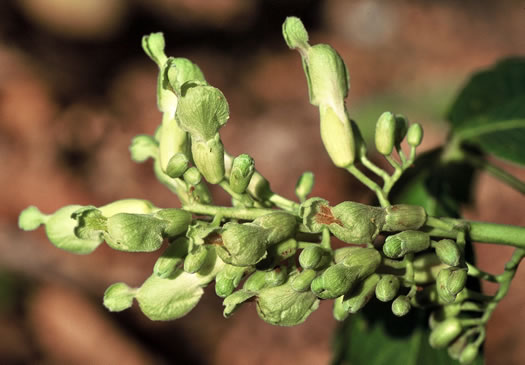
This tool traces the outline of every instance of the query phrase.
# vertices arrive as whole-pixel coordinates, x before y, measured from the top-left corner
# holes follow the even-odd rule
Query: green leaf
[[[459,94],[449,111],[448,118],[454,129],[467,122],[468,120],[480,115],[485,114],[491,110],[504,104],[509,100],[519,96],[525,97],[525,58],[520,58],[516,57],[503,60],[491,68],[474,74]]]
[[[400,318],[393,315],[390,309],[390,304],[373,301],[367,305],[363,311],[350,317],[340,329],[336,341],[336,357],[332,364],[373,365],[435,365],[458,364],[449,357],[446,350],[435,350],[430,347],[428,339],[430,332],[426,327],[427,317],[424,311],[414,309],[407,315]],[[474,364],[483,364],[482,356],[478,356]]]
[[[454,137],[461,141],[476,145],[485,152],[508,161],[520,164],[525,164],[525,128],[525,93],[521,95],[508,100],[484,114],[479,115],[464,122],[458,127],[454,129]]]

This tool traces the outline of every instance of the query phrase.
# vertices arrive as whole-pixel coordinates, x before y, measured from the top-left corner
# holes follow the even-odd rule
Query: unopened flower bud
[[[312,292],[322,299],[334,299],[348,292],[353,287],[357,280],[357,269],[347,267],[341,263],[329,267],[319,276],[312,281],[311,288]]]
[[[223,225],[223,231],[221,235],[223,244],[217,247],[217,253],[224,262],[237,266],[247,266],[254,265],[266,256],[267,238],[269,231],[257,225],[250,223],[242,224],[231,222]]]
[[[329,222],[328,229],[338,238],[347,243],[372,243],[380,232],[380,228],[383,224],[384,220],[384,212],[382,208],[375,207],[350,201],[346,201],[341,203],[330,209],[326,210],[319,215]],[[330,223],[330,215],[332,217]]]
[[[309,246],[302,250],[301,254],[299,256],[299,262],[300,266],[304,269],[318,269],[328,264],[330,260],[330,256],[328,252],[319,246]]]
[[[402,115],[396,113],[395,118],[396,123],[395,142],[395,146],[399,146],[405,137],[407,133],[408,125],[408,121],[406,117]]]
[[[389,112],[384,112],[379,118],[376,124],[375,133],[375,144],[378,152],[383,155],[388,156],[392,153],[394,147],[396,134],[396,120],[393,114]]]
[[[265,278],[266,283],[268,284],[267,287],[279,286],[280,285],[284,284],[288,278],[288,272],[286,266],[279,266],[266,273]]]
[[[266,277],[266,272],[264,271],[258,271],[260,270],[256,271],[248,277],[244,283],[243,288],[244,290],[252,292],[258,292],[262,289],[267,286]]]
[[[423,130],[420,124],[418,123],[413,123],[409,128],[407,134],[407,141],[410,146],[414,147],[418,147],[421,143],[423,136]]]
[[[291,278],[291,287],[296,291],[301,292],[309,290],[312,282],[315,278],[317,274],[315,270],[311,269],[306,269]]]
[[[167,278],[171,276],[183,264],[184,258],[187,254],[188,250],[189,242],[188,238],[184,237],[180,237],[171,243],[169,245],[163,253],[157,260],[154,266],[153,270],[156,275],[162,278]]]
[[[360,310],[371,300],[374,295],[376,286],[380,279],[380,275],[375,273],[366,278],[365,280],[359,282],[350,294],[345,295],[342,302],[344,310],[348,313],[351,314],[357,313]]]
[[[350,124],[349,119],[344,110],[344,105],[339,106],[337,111],[329,104],[322,104],[319,106],[320,114],[320,128],[322,141],[334,165],[338,167],[345,168],[353,164],[355,160],[356,150],[353,132]]]
[[[468,338],[469,337],[464,334],[457,338],[448,346],[447,350],[448,354],[451,358],[458,361],[463,351],[468,344]]]
[[[478,355],[479,350],[479,346],[475,343],[471,343],[466,346],[462,352],[459,358],[460,365],[461,364],[471,364],[475,360]]]
[[[452,271],[450,275],[446,284],[446,287],[449,293],[453,295],[457,295],[465,288],[467,279],[467,269],[458,269],[453,271]]]
[[[400,204],[394,205],[385,208],[385,223],[382,229],[388,232],[394,232],[408,230],[417,230],[426,222],[427,216],[426,212],[423,207],[413,205]]]
[[[429,340],[430,346],[436,349],[446,348],[455,338],[459,336],[463,329],[460,320],[457,318],[449,318],[437,325],[432,331],[430,335]]]
[[[409,253],[414,253],[422,251],[430,247],[430,236],[426,232],[407,230],[385,238],[385,243],[383,247],[383,251],[387,257],[394,258],[400,258]]]
[[[259,270],[267,270],[274,267],[283,261],[295,255],[297,251],[298,247],[298,243],[295,239],[291,238],[276,244],[272,245],[267,248],[267,256],[256,264],[256,268]]]
[[[287,17],[282,27],[283,36],[289,48],[294,49],[299,49],[304,52],[309,46],[308,43],[308,34],[303,24],[299,18],[295,17]]]
[[[245,192],[255,171],[254,166],[254,161],[249,155],[245,154],[241,154],[234,159],[231,169],[229,180],[231,189],[236,193],[241,194]]]
[[[121,283],[116,283],[107,288],[104,294],[104,298],[103,303],[105,307],[109,310],[113,312],[119,312],[129,308],[132,306],[133,298],[135,297],[136,289],[130,288],[127,284],[120,282]]]
[[[187,169],[183,175],[183,178],[186,183],[192,186],[196,186],[197,185],[201,182],[202,176],[199,170],[195,167],[189,167],[191,168]]]
[[[182,92],[182,86],[186,83],[190,81],[205,85],[206,81],[202,72],[198,66],[189,60],[185,58],[170,58],[170,66],[167,72],[167,76],[170,86],[174,90],[176,94],[180,96]]]
[[[230,317],[234,312],[236,310],[240,307],[240,305],[250,299],[256,295],[256,293],[244,290],[239,290],[227,296],[223,302],[224,309],[223,314],[225,318]]]
[[[349,313],[344,309],[343,305],[343,301],[344,295],[342,295],[334,300],[333,307],[333,314],[334,318],[338,321],[343,321],[347,318]]]
[[[452,266],[459,266],[461,258],[461,252],[459,247],[456,242],[450,239],[443,239],[433,244],[437,255],[442,262],[447,265]]]
[[[187,170],[189,165],[189,161],[186,155],[182,152],[178,152],[169,159],[166,170],[166,174],[172,178],[177,178],[183,175]],[[196,185],[195,183],[191,185]]]
[[[150,158],[156,158],[159,149],[158,144],[153,137],[146,135],[138,135],[133,138],[131,144],[129,148],[131,155],[132,160],[136,162],[142,163]]]
[[[283,241],[293,236],[295,233],[298,222],[295,216],[289,213],[282,211],[276,211],[256,218],[252,223],[269,231],[267,238],[267,244],[272,245]]]
[[[217,295],[224,298],[232,294],[235,289],[239,284],[247,268],[241,267],[226,264],[224,268],[218,273],[215,279],[215,290]]]
[[[255,171],[252,177],[248,186],[247,191],[251,196],[260,201],[265,201],[269,199],[274,193],[271,191],[269,182],[259,173]]]
[[[399,295],[392,303],[392,307],[391,307],[393,314],[399,317],[405,316],[410,311],[411,307],[410,300],[407,296],[403,295]]]
[[[143,49],[148,56],[160,67],[168,60],[164,52],[165,46],[165,42],[164,38],[163,33],[157,32],[159,33],[152,33],[149,35],[143,36],[142,41],[142,45]]]
[[[387,302],[393,300],[395,296],[396,296],[400,286],[400,282],[398,277],[390,274],[385,274],[387,275],[383,275],[377,284],[375,291],[376,296],[380,301]]]
[[[186,232],[192,220],[192,214],[189,212],[182,209],[174,208],[169,208],[165,209],[162,209],[153,213],[154,217],[161,219],[166,223],[163,229],[163,237],[174,237],[183,233]]]
[[[196,166],[208,182],[212,184],[216,184],[222,181],[225,175],[224,158],[224,148],[218,133],[213,137],[206,141],[196,139],[192,137],[192,144],[191,146],[193,158]]]
[[[456,294],[453,294],[448,290],[447,285],[451,276],[452,270],[451,268],[445,268],[440,270],[437,277],[436,282],[436,286],[437,292],[441,300],[446,303],[453,303],[456,298]]]
[[[197,246],[194,251],[189,253],[186,257],[184,261],[184,271],[188,273],[194,273],[200,270],[205,263],[208,252],[205,246]]]
[[[307,196],[311,193],[314,183],[314,175],[312,172],[308,171],[303,173],[296,184],[295,193],[301,202],[305,201]]]

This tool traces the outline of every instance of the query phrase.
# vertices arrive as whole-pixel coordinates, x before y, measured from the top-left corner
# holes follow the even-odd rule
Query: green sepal
[[[390,274],[384,274],[381,278],[377,284],[375,291],[376,296],[379,300],[383,302],[387,302],[393,300],[395,296],[396,296],[400,286],[400,281],[398,277],[394,275]]]
[[[103,241],[104,234],[107,230],[107,219],[100,210],[93,206],[85,206],[72,213],[71,218],[77,221],[77,225],[74,230],[75,236],[82,239]]]
[[[308,40],[308,34],[302,22],[299,18],[291,16],[293,17],[287,17],[282,27],[282,32],[286,43],[290,49],[298,49],[304,53],[309,47]]]
[[[25,231],[30,231],[35,230],[41,225],[46,223],[50,216],[42,213],[36,206],[29,206],[22,211],[19,216],[18,223],[19,228]]]
[[[436,254],[443,263],[450,266],[459,266],[461,261],[461,252],[459,247],[457,243],[450,239],[443,239],[434,243],[433,246],[435,249]]]
[[[167,62],[167,58],[164,52],[165,46],[165,42],[163,34],[164,33],[158,32],[143,36],[142,41],[142,47],[144,51],[160,68]]]
[[[184,264],[184,271],[190,273],[194,273],[200,270],[206,261],[208,253],[208,247],[211,246],[202,245],[200,246],[195,246],[193,250],[185,257]]]
[[[245,154],[241,154],[234,159],[232,165],[229,177],[229,181],[231,189],[235,192],[239,194],[243,194],[246,190],[255,171],[254,165],[254,161],[249,155]]]
[[[392,258],[400,258],[409,253],[415,253],[423,251],[430,247],[430,236],[426,232],[410,230],[408,230],[389,236],[386,239],[383,247],[383,251],[386,256]]]
[[[199,170],[195,167],[191,167],[185,171],[183,175],[183,178],[186,183],[192,186],[195,186],[199,184],[202,180],[202,175]]]
[[[257,270],[248,277],[244,283],[243,288],[246,291],[254,292],[258,292],[262,289],[268,285],[266,281],[266,272],[264,271]]]
[[[333,314],[334,318],[338,321],[343,321],[347,318],[349,313],[343,309],[343,300],[344,296],[342,295],[334,300],[333,307]]]
[[[224,309],[223,314],[225,318],[229,317],[238,309],[241,304],[255,296],[256,294],[255,292],[244,290],[240,290],[231,294],[224,299],[223,303]]]
[[[319,246],[309,246],[302,250],[299,256],[299,263],[302,268],[307,269],[313,269],[318,270],[329,264],[331,257],[330,253],[326,250]]]
[[[354,163],[356,154],[356,146],[352,128],[344,107],[342,103],[335,108],[330,105],[324,104],[319,105],[320,117],[320,127],[321,137],[325,148],[335,166],[343,168],[347,168]]]
[[[92,252],[101,244],[103,240],[99,238],[95,239],[84,239],[78,238],[75,234],[75,229],[77,225],[77,221],[72,218],[72,214],[83,207],[79,205],[70,205],[61,208],[47,218],[47,221],[45,222],[46,234],[52,244],[61,249],[78,254],[88,254]]]
[[[283,241],[294,236],[298,223],[296,217],[289,213],[282,211],[276,211],[256,218],[252,223],[258,226],[268,230],[267,243],[269,246]]]
[[[131,288],[125,283],[120,282],[110,285],[106,290],[104,294],[103,304],[106,308],[112,312],[118,312],[122,311],[131,307],[136,293],[136,289]]]
[[[103,216],[108,217],[108,218],[116,214],[121,213],[148,214],[158,209],[152,203],[147,200],[139,199],[121,199],[123,200],[118,200],[100,207],[98,208]]]
[[[446,284],[446,288],[449,293],[453,295],[457,295],[465,288],[467,280],[468,275],[467,274],[467,269],[456,269],[451,272]]]
[[[223,225],[223,230],[221,234],[223,245],[217,246],[218,254],[224,262],[237,266],[249,266],[254,265],[265,257],[266,257],[267,237],[270,231],[252,223],[239,224],[239,223],[230,222]]]
[[[220,129],[227,121],[229,117],[229,108],[225,97],[221,91],[215,87],[190,83],[186,83],[182,88],[181,98],[179,98],[176,114],[177,120],[182,129],[189,133],[196,139],[206,141],[213,139]]]
[[[283,284],[287,281],[288,277],[288,271],[286,266],[283,265],[275,267],[273,270],[266,272],[265,279],[266,283],[268,284],[267,287],[271,287],[278,286]]]
[[[132,140],[129,149],[131,155],[131,159],[136,162],[140,163],[144,162],[150,158],[154,159],[158,158],[159,148],[158,144],[152,136],[146,135],[136,135]]]
[[[315,295],[310,291],[298,292],[292,289],[289,281],[284,284],[279,286],[263,289],[258,293],[256,301],[256,307],[259,317],[269,324],[283,326],[292,326],[297,325],[305,321],[308,316],[317,309],[319,305],[319,301]]]
[[[304,202],[309,194],[311,193],[314,185],[314,174],[310,171],[305,171],[300,177],[297,182],[295,189],[295,193],[301,202]]]
[[[224,147],[218,133],[217,133],[208,140],[202,140],[192,137],[192,143],[191,148],[194,161],[197,168],[208,182],[212,184],[216,184],[222,181],[225,177],[224,154]]]
[[[162,278],[166,278],[172,275],[176,271],[182,267],[184,259],[188,252],[189,244],[188,238],[184,237],[178,237],[175,241],[171,242],[160,257],[159,257],[155,263],[153,271],[156,275]]]
[[[300,205],[299,211],[299,215],[302,219],[303,224],[309,231],[313,233],[317,233],[321,232],[324,227],[332,222],[334,218],[328,201],[324,199],[316,197],[314,197],[307,200]]]
[[[189,161],[187,156],[182,152],[178,152],[169,159],[166,169],[166,174],[172,178],[177,178],[181,176],[185,173],[189,166]]]
[[[242,279],[244,274],[248,269],[245,267],[240,267],[226,264],[222,270],[217,274],[215,281],[215,291],[218,296],[224,298],[232,294],[235,289],[240,283]]]
[[[328,268],[319,276],[312,281],[311,288],[312,292],[322,299],[333,299],[345,294],[346,293],[351,290],[358,280],[358,273],[355,267],[348,267],[341,263],[339,264],[333,265]]]
[[[449,279],[452,272],[452,268],[444,268],[439,271],[436,281],[436,289],[439,296],[442,301],[446,303],[453,303],[456,298],[456,294],[453,294],[448,290],[447,285]]]
[[[379,233],[384,221],[384,211],[380,208],[349,201],[338,204],[331,209],[332,221],[328,226],[328,228],[332,234],[341,240],[347,243],[372,243]]]
[[[144,214],[119,213],[108,218],[107,223],[107,233],[104,235],[107,243],[112,249],[130,252],[151,252],[160,248],[163,242],[163,238],[162,234],[166,226],[168,225],[166,221]]]
[[[207,222],[197,220],[195,223],[189,226],[186,232],[186,236],[190,241],[190,247],[193,247],[195,245],[202,245],[206,243],[206,238],[210,236],[219,229],[215,226]]]
[[[192,221],[192,213],[181,209],[175,208],[169,208],[167,209],[162,209],[157,211],[152,215],[156,218],[162,219],[163,221],[167,223],[164,227],[163,232],[163,237],[174,237],[183,233],[187,231],[188,228]]]

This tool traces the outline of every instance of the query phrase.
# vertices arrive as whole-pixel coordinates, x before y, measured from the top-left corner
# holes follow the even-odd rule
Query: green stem
[[[374,173],[379,176],[385,181],[389,180],[390,178],[389,174],[385,171],[376,165],[365,156],[367,155],[363,155],[360,159],[364,166],[366,167]]]
[[[468,268],[468,275],[476,278],[492,282],[498,282],[498,278],[497,276],[483,271],[479,269],[475,266],[467,262],[466,264]]]
[[[464,152],[464,159],[477,168],[485,171],[489,174],[516,190],[525,195],[525,183],[509,173],[505,171],[499,167],[493,164],[489,161],[483,158],[467,152]]]
[[[282,209],[290,212],[294,214],[297,214],[299,210],[300,205],[297,203],[293,201],[283,197],[277,194],[273,193],[268,200],[276,206]]]
[[[273,209],[255,208],[229,207],[224,207],[211,205],[193,204],[183,205],[182,209],[200,215],[204,215],[213,216],[220,215],[224,218],[229,218],[245,220],[253,220],[260,216],[275,212]]]
[[[245,206],[250,207],[254,205],[254,202],[250,195],[244,194],[239,194],[232,190],[228,181],[226,180],[222,180],[219,184],[219,186],[228,193],[231,197],[245,205]]]
[[[350,165],[347,169],[350,173],[371,190],[375,192],[381,206],[383,207],[387,207],[391,205],[388,200],[387,195],[380,186],[365,175],[358,169],[354,165]]]

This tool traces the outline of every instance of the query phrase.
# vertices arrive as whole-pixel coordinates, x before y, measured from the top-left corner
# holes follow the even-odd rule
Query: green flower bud
[[[104,298],[103,303],[105,307],[109,310],[113,312],[119,312],[129,308],[132,306],[133,298],[135,297],[136,289],[131,288],[125,283],[120,282],[113,284],[107,288],[104,294]]]
[[[384,213],[382,208],[374,207],[354,202],[347,201],[339,204],[332,208],[330,213],[329,209],[324,209],[324,215],[319,215],[317,219],[320,220],[332,221],[328,226],[329,230],[339,239],[347,243],[372,243],[379,233],[384,220]]]
[[[157,158],[159,149],[158,144],[153,137],[146,135],[138,135],[133,138],[129,150],[133,161],[140,163],[144,162],[150,158],[154,159]]]
[[[189,137],[187,132],[180,127],[175,119],[174,114],[177,103],[177,99],[171,91],[165,91],[160,95],[164,95],[162,99],[159,103],[163,103],[160,108],[163,111],[162,128],[160,135],[158,159],[160,163],[162,170],[167,174],[169,163],[174,156],[179,153],[189,156]],[[167,96],[173,96],[174,100],[170,100]]]
[[[354,163],[356,152],[354,137],[350,123],[343,106],[339,106],[338,110],[334,110],[330,104],[322,104],[319,106],[320,114],[320,128],[322,141],[331,159],[335,166],[343,168],[348,167]]]
[[[265,278],[266,284],[267,282],[267,287],[279,286],[280,285],[284,284],[288,278],[288,272],[286,266],[281,265],[270,271],[266,273]]]
[[[460,320],[457,318],[449,318],[437,325],[432,331],[429,338],[429,343],[432,348],[439,349],[447,347],[455,338],[459,336],[463,329]]]
[[[193,187],[193,191],[190,190],[191,195],[194,202],[197,203],[205,205],[211,204],[212,200],[211,194],[206,183],[205,182],[201,180],[201,182],[194,186]]]
[[[166,174],[172,178],[177,178],[183,175],[187,170],[189,165],[189,161],[187,156],[183,152],[178,152],[169,159],[166,169]],[[192,184],[195,185],[197,184]]]
[[[399,204],[384,208],[386,214],[385,219],[385,223],[381,230],[389,232],[394,232],[408,230],[417,230],[426,222],[427,216],[426,212],[423,207],[403,204]]]
[[[393,114],[389,112],[384,112],[379,118],[376,124],[375,135],[375,144],[378,152],[385,156],[389,156],[392,152],[394,147],[396,135],[396,120]]]
[[[292,289],[289,282],[280,286],[262,289],[257,296],[256,303],[257,312],[261,319],[270,324],[282,326],[293,326],[304,322],[309,315],[319,307],[319,301],[313,293],[309,291],[302,292],[298,292]]]
[[[218,254],[223,261],[232,265],[239,266],[247,266],[254,265],[266,256],[266,241],[269,231],[255,224],[249,223],[242,224],[231,222],[224,225],[223,233],[221,234],[223,245],[217,247]]]
[[[379,266],[381,261],[381,256],[378,250],[374,248],[353,247],[354,249],[348,251],[348,255],[341,261],[345,266],[357,269],[357,274],[359,279],[363,279],[374,273]]]
[[[439,259],[434,252],[426,252],[416,256],[413,262],[414,272],[414,282],[419,285],[423,284],[427,284],[431,283],[435,281],[439,272],[442,268],[446,267]]]
[[[300,266],[304,269],[319,269],[329,264],[331,258],[329,252],[319,246],[310,246],[302,250],[299,256],[299,262]]]
[[[185,237],[180,237],[171,243],[169,245],[163,253],[157,260],[154,266],[153,272],[158,276],[162,278],[167,278],[173,275],[183,264],[184,258],[188,254],[189,240]]]
[[[449,268],[441,269],[436,280],[436,286],[437,292],[441,300],[446,303],[453,303],[456,298],[456,294],[453,294],[448,290],[447,285],[451,276],[452,270]]]
[[[154,217],[161,219],[166,223],[163,230],[163,237],[174,237],[186,232],[188,228],[192,221],[192,214],[189,212],[181,209],[175,208],[169,208],[167,209],[162,209],[154,213]]]
[[[198,169],[195,167],[190,167],[190,168],[186,170],[183,176],[185,182],[192,186],[196,186],[197,185],[201,182],[202,176]]]
[[[289,213],[282,211],[276,211],[256,218],[252,223],[269,231],[267,238],[268,245],[272,245],[283,241],[293,236],[295,233],[298,221],[295,216]]]
[[[349,76],[345,65],[342,59],[335,49],[326,44],[319,44],[308,48],[303,63],[307,77],[310,95],[310,102],[314,105],[318,106],[325,105],[331,105],[335,102],[341,102],[346,98],[349,88]]]
[[[189,60],[185,58],[170,58],[170,66],[167,71],[167,77],[170,85],[177,95],[181,95],[183,85],[188,82],[196,82],[202,85],[206,85],[206,81],[204,76],[202,72],[198,66]]]
[[[461,252],[459,247],[456,242],[450,239],[443,239],[433,244],[437,255],[442,262],[450,266],[459,266],[461,258]]]
[[[235,289],[239,284],[247,268],[243,267],[234,266],[226,264],[224,268],[217,275],[215,281],[215,290],[217,295],[224,298],[232,294]]]
[[[466,346],[460,356],[459,359],[460,364],[471,364],[475,360],[478,355],[479,349],[478,345],[471,343]]]
[[[430,285],[426,286],[423,290],[417,292],[415,296],[412,299],[412,304],[415,306],[424,307],[440,305],[447,305],[451,303],[451,299],[447,296],[444,300],[439,293],[438,295],[438,288],[437,290],[438,284],[434,285]],[[456,301],[457,303],[461,300],[460,296],[458,294]],[[452,303],[454,300],[452,298]]]
[[[440,323],[449,318],[457,317],[461,311],[461,303],[454,303],[450,304],[446,304],[439,307],[430,314],[429,319],[429,328],[433,329]]]
[[[300,292],[306,291],[310,289],[310,285],[315,278],[317,274],[315,270],[310,269],[306,269],[291,278],[291,282],[290,284],[293,290]]]
[[[392,258],[400,258],[409,253],[416,253],[428,249],[430,246],[430,236],[426,232],[407,230],[385,238],[385,243],[383,247],[383,251],[386,256]]]
[[[79,205],[70,205],[61,208],[51,215],[42,214],[35,206],[30,206],[21,212],[18,223],[20,228],[27,231],[37,229],[41,224],[45,224],[46,235],[52,244],[61,249],[78,254],[88,254],[95,250],[102,242],[100,235],[94,235],[84,239],[77,237],[75,231],[78,222],[72,218],[72,214],[83,207]]]
[[[152,203],[146,200],[140,199],[121,199],[97,208],[104,217],[110,217],[116,214],[121,213],[145,214],[149,214],[157,209]]]
[[[239,194],[243,194],[246,190],[255,171],[254,166],[254,161],[249,155],[245,154],[241,154],[234,159],[231,169],[229,180],[231,189],[235,192]]]
[[[198,169],[209,183],[216,184],[222,181],[225,175],[224,158],[224,148],[218,133],[216,135],[207,141],[192,139],[192,153],[195,164]]]
[[[163,33],[152,33],[146,36],[143,36],[142,41],[142,47],[145,53],[160,67],[166,63],[167,58],[164,52],[165,46],[165,42]]]
[[[393,314],[399,317],[405,316],[410,311],[411,307],[410,301],[408,297],[404,295],[399,295],[392,303],[392,310]]]
[[[402,115],[396,113],[395,118],[396,122],[395,143],[396,146],[399,146],[405,137],[407,133],[408,125],[408,121],[406,117]]]
[[[377,284],[375,291],[376,296],[380,301],[387,302],[393,300],[395,296],[396,296],[400,286],[400,282],[398,277],[390,274],[385,274],[387,275],[383,275]]]
[[[181,97],[179,98],[176,113],[176,117],[179,124],[182,129],[191,134],[192,138],[201,141],[209,141],[214,139],[219,130],[227,121],[229,117],[229,108],[226,99],[220,90],[211,86],[195,84],[187,84],[183,87]],[[221,154],[221,165],[224,165],[224,158]],[[193,151],[194,156],[195,158],[195,151]]]
[[[467,345],[468,343],[468,338],[469,337],[464,334],[463,334],[452,342],[447,349],[447,351],[450,357],[455,360],[459,360],[461,354]]]
[[[267,201],[274,193],[271,191],[269,182],[259,173],[255,171],[252,177],[248,186],[247,191],[251,196],[260,201]]]
[[[191,274],[201,270],[206,260],[208,253],[206,246],[197,246],[194,250],[187,255],[184,261],[184,271]]]
[[[344,321],[348,316],[348,312],[344,310],[343,303],[342,305],[344,296],[340,296],[334,300],[333,307],[333,314],[334,318],[338,321]]]
[[[365,280],[359,282],[355,289],[348,295],[343,296],[343,300],[342,302],[343,308],[347,313],[352,314],[356,313],[360,310],[371,300],[374,295],[376,286],[380,279],[380,275],[374,273],[366,278]]]
[[[250,299],[256,295],[256,293],[244,290],[239,290],[226,297],[223,302],[223,306],[225,307],[223,314],[225,318],[229,317],[239,308],[241,304]]]
[[[413,123],[409,128],[407,134],[407,141],[410,146],[414,147],[418,147],[421,143],[423,136],[423,130],[420,124],[418,123]]]
[[[290,49],[299,49],[304,52],[309,46],[308,43],[308,34],[303,24],[299,18],[295,17],[287,17],[282,27],[283,36],[287,44]]]
[[[33,206],[29,206],[21,212],[19,217],[18,224],[19,228],[25,231],[29,231],[36,230],[41,224],[45,224],[50,217],[41,212],[37,207]]]
[[[256,271],[248,277],[244,283],[243,288],[243,290],[251,292],[258,292],[262,289],[267,286],[266,277],[266,272],[264,271],[258,271],[260,270]]]
[[[467,269],[458,269],[453,271],[452,271],[446,283],[446,288],[449,293],[453,295],[457,295],[465,288],[467,279]]]
[[[295,193],[301,202],[305,202],[306,198],[311,192],[313,188],[314,182],[314,175],[312,172],[308,171],[303,173],[296,184]]]

